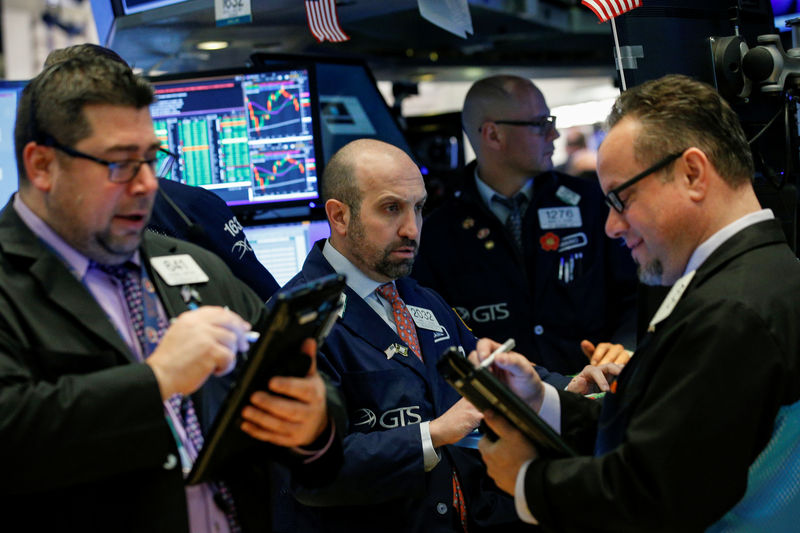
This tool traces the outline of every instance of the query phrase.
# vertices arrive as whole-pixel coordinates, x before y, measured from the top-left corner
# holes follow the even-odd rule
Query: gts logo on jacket
[[[471,320],[478,323],[503,320],[509,318],[510,314],[507,301],[494,304],[489,304],[476,307],[471,312],[467,309],[463,307],[454,307],[465,323]]]
[[[353,427],[365,426],[369,428],[374,428],[377,422],[382,428],[389,429],[414,424],[418,424],[422,422],[422,417],[418,412],[421,406],[417,406],[401,407],[389,410],[380,415],[379,419],[372,410],[365,408],[361,408],[356,410],[353,415]]]

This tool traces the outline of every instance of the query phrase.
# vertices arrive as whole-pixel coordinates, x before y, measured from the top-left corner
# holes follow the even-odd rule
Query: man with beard
[[[275,378],[252,396],[242,415],[241,429],[255,439],[285,447],[313,445],[296,453],[278,448],[227,474],[224,481],[185,486],[185,476],[203,443],[203,436],[231,386],[238,353],[248,350],[247,332],[264,324],[267,315],[262,300],[235,277],[217,256],[194,245],[145,231],[158,187],[159,174],[175,156],[161,149],[148,109],[153,99],[152,87],[120,60],[101,53],[69,57],[51,64],[26,87],[19,102],[15,131],[20,190],[0,213],[0,453],[4,481],[0,506],[5,531],[161,532],[178,533],[270,531],[270,458],[283,458],[297,469],[316,476],[337,465],[331,416],[337,414],[336,402],[326,403],[326,387],[314,364],[305,378]],[[308,340],[302,349],[314,360],[314,341]]]
[[[752,187],[753,163],[750,148],[734,111],[712,87],[684,76],[670,75],[629,89],[618,98],[608,119],[610,130],[599,151],[598,174],[611,209],[604,228],[610,236],[623,238],[638,265],[643,283],[672,286],[632,358],[600,405],[577,396],[560,393],[548,397],[526,360],[517,354],[503,354],[494,361],[495,368],[532,408],[554,414],[563,435],[582,456],[560,459],[537,457],[536,448],[510,425],[487,413],[487,422],[501,438],[495,442],[481,441],[479,447],[497,485],[516,497],[521,514],[547,531],[668,532],[797,531],[800,503],[798,440],[800,436],[800,266],[771,210],[761,208]],[[481,340],[479,358],[492,349],[492,342]]]
[[[468,353],[475,347],[475,338],[441,297],[408,278],[418,248],[426,190],[419,169],[402,150],[382,142],[367,139],[351,142],[335,154],[326,166],[323,182],[325,206],[332,237],[315,245],[299,273],[287,287],[335,272],[348,276],[343,311],[320,352],[319,365],[344,392],[351,423],[344,441],[345,462],[336,481],[324,490],[312,491],[298,487],[296,495],[302,503],[326,508],[299,507],[288,513],[292,502],[287,499],[286,516],[278,517],[280,531],[395,531],[399,532],[512,531],[524,525],[516,519],[512,500],[494,487],[474,449],[456,445],[473,432],[483,417],[438,375],[435,364],[449,346]]]

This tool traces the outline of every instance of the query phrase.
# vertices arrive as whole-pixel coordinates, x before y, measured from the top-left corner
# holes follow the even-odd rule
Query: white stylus
[[[484,360],[479,364],[478,368],[485,368],[491,365],[498,354],[510,351],[512,349],[515,347],[515,340],[512,338],[510,338],[494,351]]]

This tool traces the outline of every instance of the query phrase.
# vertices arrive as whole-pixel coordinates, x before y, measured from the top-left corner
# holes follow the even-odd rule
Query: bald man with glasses
[[[455,308],[476,335],[502,340],[512,337],[517,341],[517,349],[535,363],[553,372],[546,380],[563,389],[565,378],[554,375],[578,373],[588,363],[626,362],[635,340],[635,302],[636,282],[632,262],[620,242],[606,238],[601,227],[607,212],[598,184],[553,171],[552,158],[555,140],[559,137],[556,121],[541,92],[529,79],[502,74],[483,79],[472,85],[463,104],[462,125],[476,153],[476,160],[468,165],[454,195],[425,220],[425,235],[412,276],[441,294]]]

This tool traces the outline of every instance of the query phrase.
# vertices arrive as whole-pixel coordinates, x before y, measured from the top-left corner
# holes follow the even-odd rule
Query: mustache
[[[415,252],[418,247],[418,242],[415,240],[407,238],[403,238],[399,243],[392,245],[391,249],[403,248],[405,247],[412,248]]]

